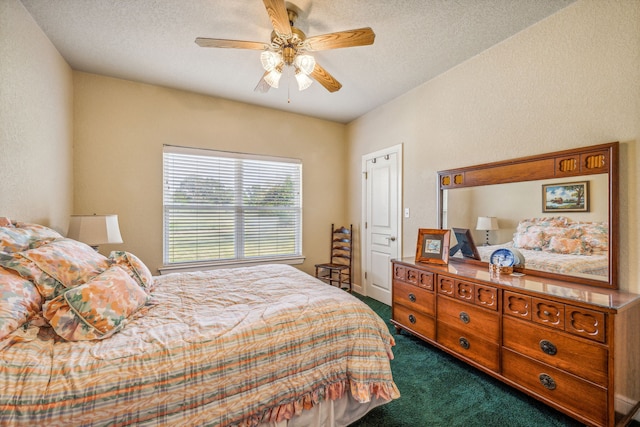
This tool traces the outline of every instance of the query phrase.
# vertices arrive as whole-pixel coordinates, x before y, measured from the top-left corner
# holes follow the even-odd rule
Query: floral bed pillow
[[[13,224],[5,217],[1,224],[5,224],[0,227],[0,252],[12,253],[19,252],[32,248],[35,248],[54,240],[63,238],[64,237],[54,230],[44,226],[36,224],[24,223],[20,222]]]
[[[10,256],[4,255],[0,256],[0,265],[8,269],[14,270],[24,278],[34,282],[43,298],[47,300],[57,297],[67,289],[83,284],[104,271],[110,266],[109,260],[85,244],[71,239],[64,238],[46,244],[37,248],[17,253]]]
[[[42,299],[34,284],[27,280],[11,272],[0,267],[0,340],[16,330],[41,310]]]
[[[28,236],[12,226],[7,226],[5,227],[0,227],[0,252],[9,253],[21,252],[21,251],[29,249],[29,244],[30,242]]]
[[[43,309],[43,315],[59,336],[69,341],[94,340],[107,338],[122,329],[130,316],[142,307],[146,302],[148,297],[144,290],[132,279],[126,271],[117,266],[112,266],[103,273],[84,284],[67,290],[56,298],[45,303]]]
[[[154,283],[153,277],[147,266],[135,255],[129,252],[123,251],[112,251],[109,257],[110,260],[117,265],[126,270],[133,279],[148,293],[152,291]]]

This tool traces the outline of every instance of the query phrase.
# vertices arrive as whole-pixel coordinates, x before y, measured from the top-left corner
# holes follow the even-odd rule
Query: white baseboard
[[[615,406],[616,412],[623,414],[627,414],[634,407],[637,402],[628,398],[628,397],[617,394],[615,396]],[[640,422],[640,410],[635,415],[633,419]]]

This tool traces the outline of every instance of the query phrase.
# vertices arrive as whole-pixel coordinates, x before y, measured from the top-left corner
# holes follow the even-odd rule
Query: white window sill
[[[219,262],[197,263],[186,263],[178,265],[165,265],[158,268],[160,275],[164,275],[172,273],[210,270],[226,268],[244,267],[267,264],[284,264],[295,265],[302,264],[305,260],[305,256],[296,256],[298,257],[278,258],[263,258],[259,260],[249,260],[229,261]]]

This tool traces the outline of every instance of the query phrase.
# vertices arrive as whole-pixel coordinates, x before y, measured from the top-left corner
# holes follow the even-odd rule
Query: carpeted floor
[[[429,426],[500,427],[582,426],[582,424],[452,357],[405,332],[397,334],[389,321],[391,314],[390,307],[372,299],[354,294],[370,306],[386,321],[396,340],[394,351],[395,358],[391,363],[394,379],[401,393],[401,398],[373,410],[350,427],[420,427]],[[640,427],[640,422],[634,421],[631,426]]]

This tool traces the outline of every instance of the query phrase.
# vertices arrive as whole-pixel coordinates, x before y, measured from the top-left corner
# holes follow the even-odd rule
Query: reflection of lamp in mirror
[[[100,244],[108,244],[123,243],[119,228],[117,215],[97,215],[72,215],[71,218],[67,237],[87,244],[97,251]]]
[[[478,217],[477,221],[476,230],[484,230],[486,233],[486,237],[485,246],[490,245],[489,240],[489,232],[493,230],[499,230],[498,222],[496,217]]]

